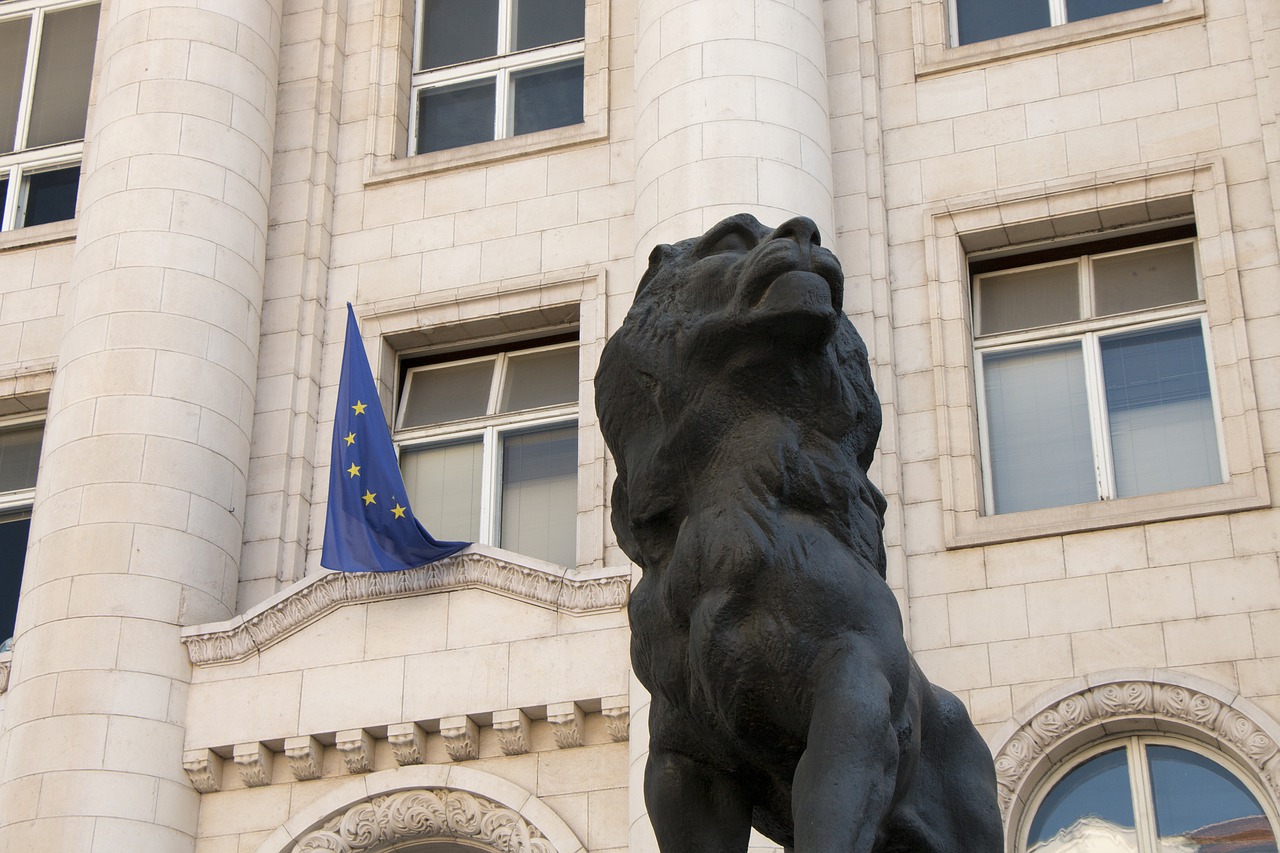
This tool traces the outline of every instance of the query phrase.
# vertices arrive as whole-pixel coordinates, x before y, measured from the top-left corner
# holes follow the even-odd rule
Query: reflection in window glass
[[[420,92],[417,137],[419,153],[448,149],[495,139],[494,114],[496,99],[496,84],[493,77],[442,88],[426,89]]]
[[[43,431],[43,425],[24,428],[8,430],[0,433],[0,493],[35,488]]]
[[[1076,837],[1085,832],[1132,830],[1136,827],[1126,749],[1120,748],[1094,757],[1082,763],[1059,781],[1044,799],[1033,820],[1028,841],[1028,850],[1033,851],[1046,849],[1052,841]]]
[[[1178,848],[1209,852],[1220,850],[1226,853],[1277,853],[1276,840],[1260,805],[1242,782],[1217,763],[1199,754],[1167,745],[1147,745],[1146,750],[1150,768],[1157,832],[1162,842],[1181,840],[1187,843]],[[1174,844],[1162,844],[1160,849],[1174,849]]]
[[[1066,0],[1067,20],[1072,21],[1081,20],[1152,5],[1157,5],[1163,0]]]
[[[539,558],[558,565],[569,566],[576,564],[576,500],[577,434],[576,425],[510,435],[504,439],[502,464],[501,547]]]
[[[74,218],[80,169],[78,165],[72,167],[30,174],[26,179],[26,196],[22,226],[31,226]]]
[[[423,25],[420,48],[420,71],[494,56],[497,52],[499,0],[422,0],[422,17]]]
[[[0,154],[10,153],[15,150],[18,112],[23,86],[30,28],[30,18],[20,18],[0,22]]]
[[[516,0],[515,19],[515,50],[523,50],[584,38],[584,8],[582,0]]]
[[[967,44],[982,41],[1050,26],[1049,3],[1045,0],[956,0],[959,44]]]
[[[82,139],[84,135],[99,13],[99,7],[94,5],[49,12],[44,18],[41,32],[39,58],[26,147],[35,147]]]
[[[580,123],[583,119],[583,61],[579,59],[571,62],[513,73],[512,78],[514,109],[514,133],[518,135]]]
[[[17,605],[21,584],[30,524],[29,513],[24,512],[0,517],[0,643],[13,636]]]

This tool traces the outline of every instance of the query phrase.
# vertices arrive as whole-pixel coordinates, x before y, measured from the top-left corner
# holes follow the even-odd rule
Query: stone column
[[[104,0],[81,188],[77,244],[65,307],[65,332],[50,401],[0,749],[0,849],[164,853],[194,850],[199,801],[181,766],[190,669],[179,626],[229,617],[235,609],[254,399],[278,65],[281,0]]]

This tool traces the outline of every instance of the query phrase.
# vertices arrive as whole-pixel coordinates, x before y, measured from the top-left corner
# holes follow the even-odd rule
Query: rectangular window
[[[0,229],[7,230],[74,218],[79,175],[79,160],[83,141],[99,15],[99,4],[36,3],[34,7],[24,3],[22,12],[7,16],[0,9]]]
[[[578,351],[575,342],[482,353],[469,357],[412,364],[406,370],[396,418],[396,436],[404,478],[415,515],[435,538],[472,541],[497,546],[566,567],[576,565]]]
[[[955,44],[963,45],[1002,37],[1152,5],[1157,5],[1163,0],[953,0],[952,11]]]
[[[998,514],[1172,491],[1224,482],[1223,458],[1207,351],[1207,322],[1190,225],[1156,235],[986,259],[970,259],[987,512]]]
[[[0,431],[0,650],[6,650],[13,635],[26,551],[43,431],[41,424],[25,424]]]
[[[426,153],[581,123],[583,118],[584,54],[584,8],[582,0],[418,0],[413,79],[412,153]]]

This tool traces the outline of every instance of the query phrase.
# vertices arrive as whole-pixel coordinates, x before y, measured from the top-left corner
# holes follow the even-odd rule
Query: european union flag
[[[421,566],[459,552],[470,542],[437,542],[413,516],[389,431],[385,422],[353,309],[348,302],[348,318],[335,420],[327,514],[321,566],[340,571],[390,571]]]

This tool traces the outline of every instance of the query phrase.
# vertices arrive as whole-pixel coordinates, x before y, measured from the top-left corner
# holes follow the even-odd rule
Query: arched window
[[[1251,785],[1226,760],[1188,741],[1152,736],[1132,736],[1091,747],[1044,781],[1034,798],[1023,826],[1020,849],[1029,853],[1278,853],[1274,819]]]

